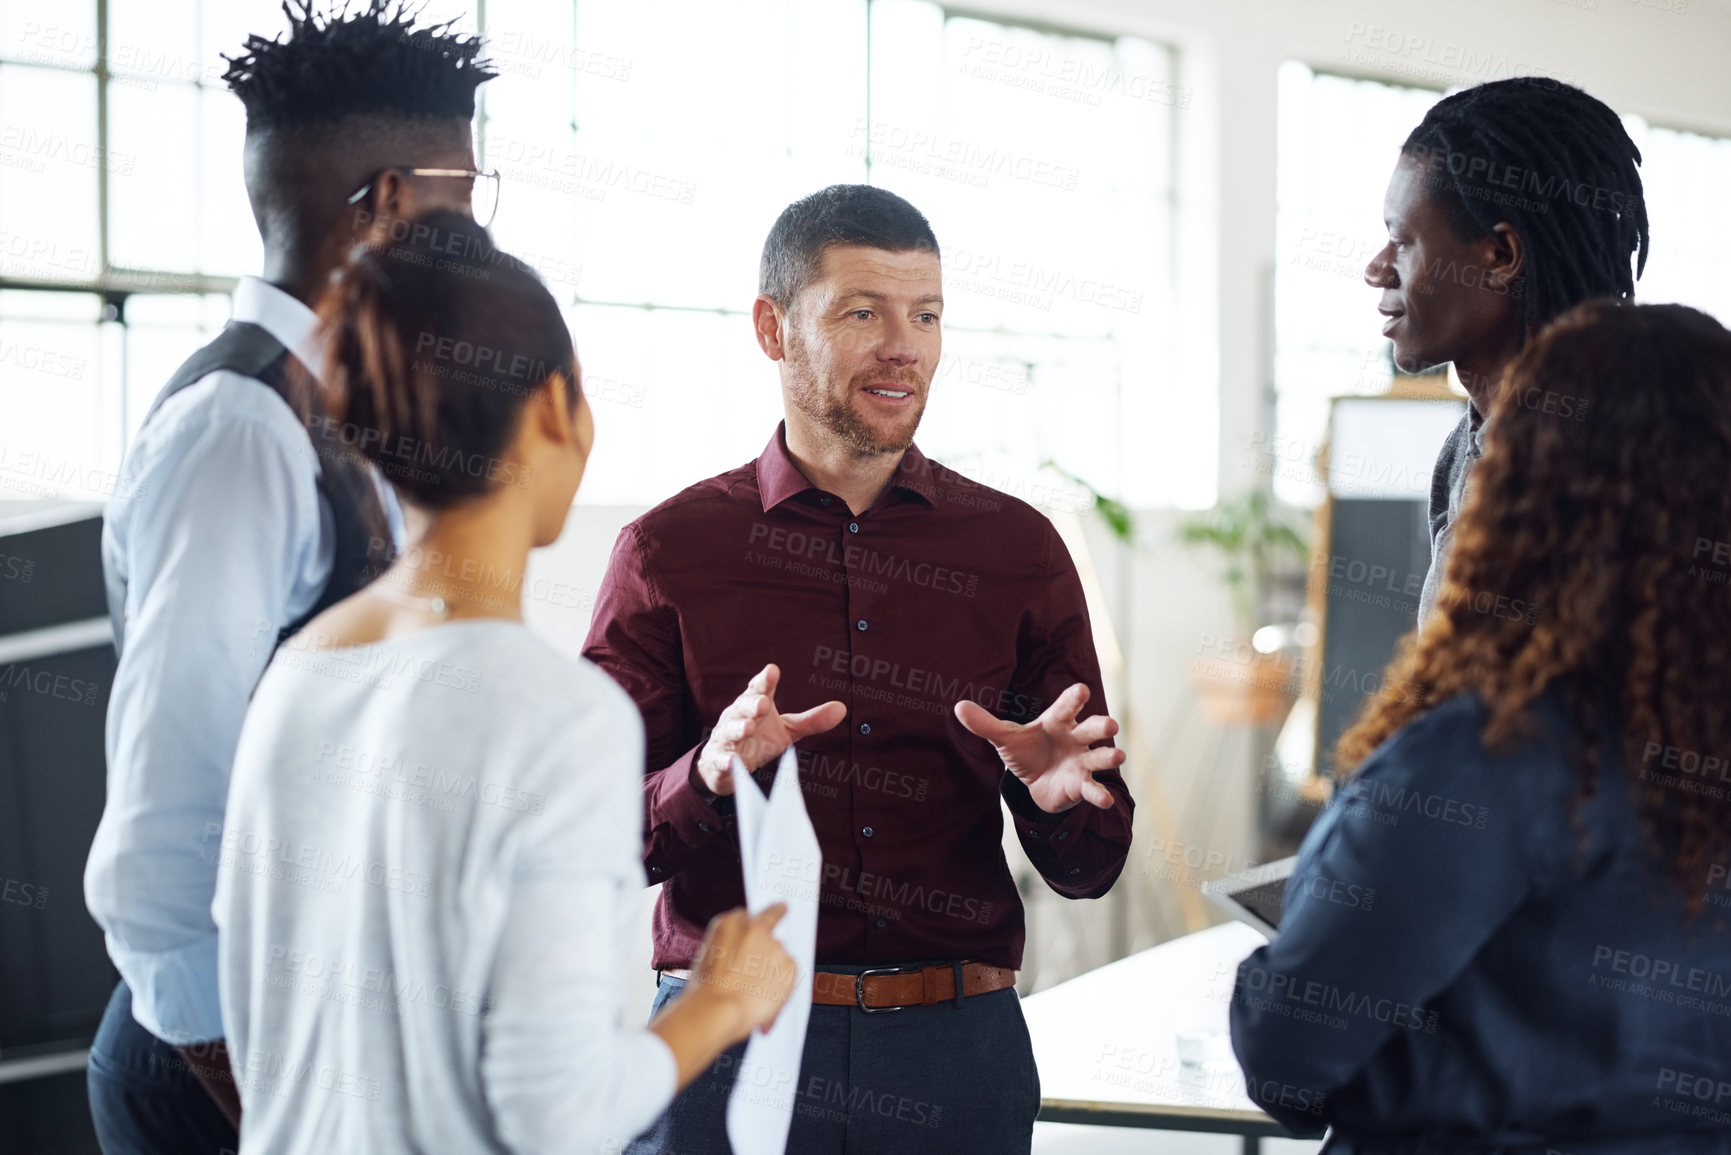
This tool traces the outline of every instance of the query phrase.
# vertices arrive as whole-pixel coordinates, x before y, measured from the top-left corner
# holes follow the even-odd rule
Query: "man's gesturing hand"
[[[773,662],[757,674],[745,690],[722,714],[694,766],[696,783],[715,795],[731,795],[735,790],[731,769],[731,757],[737,754],[749,769],[756,770],[805,737],[832,729],[846,716],[846,704],[834,700],[796,714],[779,714],[773,698],[779,679],[779,669]]]
[[[1084,800],[1104,810],[1115,803],[1110,790],[1093,779],[1093,772],[1122,765],[1126,754],[1113,746],[1090,750],[1091,743],[1115,736],[1120,727],[1109,715],[1098,715],[1078,724],[1077,716],[1090,695],[1086,684],[1076,683],[1063,692],[1037,719],[1021,725],[998,719],[969,699],[956,703],[955,714],[966,730],[993,743],[1006,768],[1027,786],[1035,803],[1049,813],[1062,813]]]

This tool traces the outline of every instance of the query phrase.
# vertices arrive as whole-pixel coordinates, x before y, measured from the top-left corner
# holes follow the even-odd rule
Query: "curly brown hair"
[[[1401,644],[1382,685],[1337,745],[1337,767],[1349,774],[1406,722],[1455,695],[1477,693],[1488,713],[1482,740],[1490,750],[1506,749],[1531,730],[1530,704],[1554,683],[1576,729],[1582,779],[1576,805],[1596,792],[1605,707],[1613,703],[1623,728],[1622,755],[1634,781],[1632,801],[1656,851],[1663,854],[1692,911],[1700,909],[1710,868],[1731,845],[1731,788],[1731,732],[1731,583],[1731,334],[1712,317],[1685,306],[1598,301],[1580,305],[1553,322],[1511,365],[1486,417],[1483,457],[1474,468],[1435,612]]]

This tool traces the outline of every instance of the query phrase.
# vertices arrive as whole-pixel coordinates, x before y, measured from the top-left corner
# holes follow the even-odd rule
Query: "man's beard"
[[[846,392],[838,397],[817,377],[808,348],[798,335],[790,333],[785,361],[789,373],[790,395],[794,406],[858,455],[867,456],[902,453],[911,445],[926,403],[924,387],[927,383],[911,371],[887,377],[880,373],[863,373],[850,380]],[[868,386],[909,391],[917,398],[905,429],[886,438],[867,420],[854,409],[854,398],[859,389]]]

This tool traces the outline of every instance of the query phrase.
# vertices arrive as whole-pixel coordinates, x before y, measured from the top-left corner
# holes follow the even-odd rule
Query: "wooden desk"
[[[1257,1107],[1245,1094],[1243,1076],[1229,1054],[1228,1006],[1238,964],[1265,940],[1247,925],[1229,923],[1163,943],[1022,1000],[1042,1083],[1041,1121],[1242,1135],[1245,1155],[1259,1153],[1261,1137],[1287,1137],[1292,1134]],[[1223,1060],[1188,1067],[1179,1061],[1178,1034],[1193,1031],[1214,1033],[1213,1045],[1223,1049]]]

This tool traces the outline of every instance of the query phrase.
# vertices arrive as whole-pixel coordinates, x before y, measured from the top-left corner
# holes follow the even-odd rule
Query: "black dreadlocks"
[[[1612,109],[1578,88],[1543,77],[1519,77],[1481,84],[1444,98],[1432,107],[1402,146],[1402,154],[1425,165],[1431,188],[1443,193],[1457,235],[1468,240],[1484,236],[1499,222],[1510,223],[1526,244],[1526,291],[1523,295],[1523,339],[1553,317],[1584,300],[1599,297],[1631,298],[1651,245],[1639,171],[1640,153]],[[1630,256],[1636,256],[1636,272],[1631,277]]]
[[[350,0],[335,15],[317,16],[310,0],[294,5],[285,0],[282,7],[291,27],[286,41],[249,35],[240,56],[223,56],[229,63],[224,79],[246,108],[249,132],[333,123],[351,115],[470,120],[474,114],[476,87],[495,76],[488,61],[479,60],[480,40],[450,33],[451,22],[415,27],[422,6],[411,9],[405,0],[366,0],[365,7],[350,15]]]

